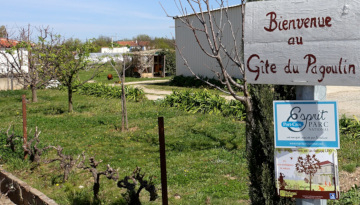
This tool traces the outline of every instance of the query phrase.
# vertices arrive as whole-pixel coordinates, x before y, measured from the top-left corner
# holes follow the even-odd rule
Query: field
[[[108,164],[117,169],[121,179],[130,174],[138,165],[146,175],[146,178],[152,176],[155,184],[161,195],[160,166],[157,119],[164,116],[165,128],[169,204],[247,204],[249,199],[248,192],[247,167],[245,155],[245,127],[244,122],[216,115],[200,114],[192,114],[172,108],[162,107],[155,102],[144,100],[140,102],[128,102],[129,130],[125,132],[118,131],[121,126],[121,105],[119,99],[106,99],[74,94],[74,113],[67,113],[67,99],[66,92],[55,90],[40,90],[38,94],[39,102],[27,104],[27,117],[29,137],[33,136],[36,125],[41,132],[40,137],[40,147],[51,145],[64,147],[64,153],[76,157],[84,151],[87,157],[95,156],[96,161],[103,160],[98,169],[103,172]],[[92,190],[93,180],[89,172],[75,168],[67,182],[62,182],[62,173],[58,163],[35,165],[19,158],[20,147],[18,147],[18,155],[13,155],[5,145],[5,135],[0,135],[1,144],[0,151],[1,155],[0,162],[4,168],[30,184],[61,204],[125,204],[122,194],[126,191],[117,187],[115,182],[107,179],[103,176],[100,181],[100,201],[92,202]],[[30,97],[31,93],[27,91],[0,91],[0,130],[5,131],[11,124],[18,135],[22,135],[21,95],[25,94]],[[341,136],[341,148],[338,153],[340,170],[353,171],[360,166],[359,137],[357,132],[344,132]],[[147,192],[143,189],[141,197],[142,204],[161,204],[161,197],[154,202],[147,202],[149,198]],[[50,151],[43,154],[42,159],[50,159],[55,157],[56,152]],[[359,194],[358,189],[354,189],[352,193]],[[348,124],[353,125],[353,121],[348,120]],[[358,128],[355,124],[351,129]]]
[[[29,136],[33,135],[36,125],[41,132],[40,137],[41,141],[40,146],[59,145],[63,147],[66,154],[70,154],[75,157],[85,150],[87,156],[95,156],[95,159],[104,161],[99,165],[99,170],[105,170],[106,164],[118,169],[121,178],[131,174],[137,166],[141,167],[146,176],[153,176],[156,187],[160,189],[159,149],[157,120],[159,116],[164,116],[166,144],[168,185],[170,204],[203,204],[207,200],[214,204],[240,204],[239,200],[248,200],[246,163],[245,156],[244,123],[239,121],[214,115],[190,114],[171,108],[161,107],[150,101],[134,102],[128,102],[129,124],[130,130],[125,132],[118,131],[121,121],[121,107],[119,99],[104,99],[79,95],[74,95],[74,113],[67,113],[66,92],[55,90],[43,90],[38,92],[39,102],[27,104],[27,117]],[[2,148],[2,163],[7,162],[3,166],[6,170],[10,171],[61,204],[89,204],[92,200],[92,179],[90,173],[76,169],[72,172],[67,182],[62,183],[62,173],[57,163],[43,164],[37,167],[10,154]],[[0,114],[1,118],[0,129],[5,131],[9,125],[14,125],[16,133],[22,134],[21,97],[22,93],[31,96],[29,91],[0,92]],[[123,200],[121,194],[125,191],[116,187],[116,183],[103,177],[101,181],[100,198],[102,204],[121,204]],[[44,153],[42,158],[47,159],[55,157],[55,151]],[[141,198],[144,203],[148,200],[147,192],[143,190]],[[161,204],[161,198],[155,202],[150,204]]]

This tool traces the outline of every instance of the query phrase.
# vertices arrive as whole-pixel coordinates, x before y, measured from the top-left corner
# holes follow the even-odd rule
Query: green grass
[[[66,92],[54,90],[40,90],[38,94],[39,102],[27,104],[27,117],[29,136],[33,135],[36,125],[41,131],[41,146],[52,145],[60,145],[64,147],[64,153],[76,156],[85,150],[88,157],[95,155],[97,160],[103,160],[99,167],[100,171],[104,170],[107,163],[118,170],[121,178],[129,174],[139,165],[147,176],[154,176],[156,187],[160,189],[159,151],[157,118],[162,115],[165,120],[165,126],[169,204],[203,204],[209,200],[213,204],[243,204],[248,200],[248,184],[245,154],[244,123],[215,115],[185,113],[174,108],[160,107],[150,101],[128,102],[129,124],[131,131],[121,133],[115,129],[121,125],[121,105],[119,99],[105,99],[74,94],[74,113],[67,113],[67,102]],[[0,139],[0,163],[6,163],[2,166],[61,204],[98,204],[92,202],[92,179],[90,173],[75,169],[70,176],[69,182],[62,183],[62,173],[57,163],[36,167],[28,162],[20,159],[21,153],[13,154],[4,146],[4,138]],[[10,124],[14,125],[15,132],[21,135],[22,131],[21,100],[21,95],[25,94],[30,97],[31,92],[20,90],[18,91],[0,91],[0,130],[6,130]],[[359,137],[353,133],[341,133],[341,148],[338,152],[340,170],[352,171],[360,166]],[[121,195],[125,191],[116,187],[116,183],[101,177],[100,204],[124,204],[124,200]],[[359,189],[357,188],[341,195],[341,200],[336,204],[358,204]],[[147,202],[148,198],[147,194],[144,190],[141,197],[143,204],[161,204],[161,197],[154,203]],[[52,151],[44,154],[42,158],[51,158],[56,154]],[[175,199],[174,195],[179,195],[181,199]],[[81,190],[78,186],[85,186]]]
[[[244,123],[216,115],[190,114],[171,108],[160,107],[149,101],[135,102],[128,102],[129,124],[131,131],[121,133],[115,129],[121,125],[121,105],[119,99],[104,99],[74,94],[74,113],[67,113],[66,92],[54,90],[40,90],[38,94],[39,103],[31,103],[27,105],[27,114],[28,130],[34,130],[28,135],[32,137],[36,125],[41,131],[41,146],[52,145],[62,145],[65,153],[76,156],[85,150],[87,156],[95,155],[97,160],[103,160],[99,167],[100,171],[105,169],[107,163],[118,170],[121,178],[132,173],[136,166],[140,166],[147,176],[154,176],[156,186],[160,189],[160,168],[157,118],[162,115],[165,120],[165,126],[168,186],[170,204],[204,204],[209,197],[212,204],[239,204],[239,200],[248,200],[247,175],[245,155]],[[90,173],[79,170],[74,170],[68,182],[62,183],[62,174],[57,163],[42,165],[36,168],[28,162],[24,162],[12,156],[2,159],[5,168],[61,204],[84,204],[91,203],[92,193],[92,179]],[[22,127],[21,110],[21,95],[25,94],[30,97],[30,92],[25,91],[0,92],[0,129],[6,129],[10,124],[14,125],[16,133],[21,134]],[[125,191],[116,187],[116,183],[101,177],[100,198],[102,204],[122,204],[123,199],[121,194]],[[147,192],[143,190],[142,201],[146,204],[161,204],[161,197],[154,203],[148,203]],[[44,154],[42,158],[51,158],[56,154],[52,151]],[[180,195],[180,199],[173,198],[176,194]],[[80,185],[85,187],[80,190]]]

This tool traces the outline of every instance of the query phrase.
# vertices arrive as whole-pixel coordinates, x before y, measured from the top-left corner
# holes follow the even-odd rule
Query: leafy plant
[[[176,107],[187,112],[192,113],[202,113],[217,114],[221,114],[224,116],[233,116],[239,119],[244,119],[244,108],[243,104],[237,101],[231,100],[232,101],[227,101],[222,97],[216,94],[211,94],[207,89],[197,92],[192,92],[191,90],[181,91],[174,91],[173,94],[166,96],[164,100],[160,104],[164,106]]]
[[[339,122],[341,128],[340,129],[342,134],[350,134],[355,138],[359,138],[360,136],[360,122],[356,116],[354,116],[354,119],[347,118],[345,115],[343,115]]]
[[[347,205],[355,205],[360,204],[360,186],[359,188],[356,184],[355,186],[351,188],[352,189],[347,192],[344,192],[340,194],[340,199],[335,201],[333,200],[328,200],[329,204],[330,205],[336,204]]]
[[[80,88],[77,91],[79,94],[106,98],[121,98],[121,90],[119,87],[115,87],[109,86],[105,84],[99,83],[88,83],[86,84],[85,84]],[[142,89],[129,86],[125,86],[126,99],[133,100],[133,101],[137,102],[143,99],[144,99],[145,95],[144,91]]]

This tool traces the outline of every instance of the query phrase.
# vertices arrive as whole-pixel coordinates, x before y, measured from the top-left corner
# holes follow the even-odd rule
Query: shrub
[[[353,137],[360,137],[360,121],[356,118],[358,117],[354,116],[354,119],[347,118],[345,115],[343,115],[339,122],[341,129],[342,130],[340,130],[342,134],[352,134]]]
[[[188,91],[173,91],[172,94],[167,96],[161,101],[161,105],[164,106],[176,107],[187,112],[192,113],[202,113],[217,114],[221,114],[224,116],[232,116],[237,118],[241,120],[245,117],[245,113],[243,104],[239,102],[234,100],[228,101],[224,98],[216,94],[212,94],[205,89],[205,90],[197,92]]]
[[[121,98],[121,88],[119,87],[115,87],[109,86],[105,84],[99,83],[87,83],[77,90],[78,93],[83,95],[87,95],[106,98]],[[145,95],[143,90],[142,89],[130,86],[125,86],[126,99],[134,101],[139,101],[143,99]]]

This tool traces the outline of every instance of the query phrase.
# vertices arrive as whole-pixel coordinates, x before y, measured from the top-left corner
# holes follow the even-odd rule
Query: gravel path
[[[360,87],[354,86],[327,86],[327,100],[334,100],[338,102],[338,108],[339,114],[341,117],[344,113],[348,118],[353,118],[354,115],[360,118]],[[167,95],[171,95],[172,91],[159,90],[155,89],[148,89],[143,85],[164,82],[168,82],[168,80],[153,80],[149,81],[124,83],[128,85],[133,85],[133,86],[142,88],[145,92],[146,96],[149,100],[155,100],[164,98]],[[233,99],[233,97],[224,95],[222,96],[229,100]]]
[[[358,117],[360,117],[360,87],[354,86],[327,86],[327,100],[335,100],[338,102],[338,106],[339,114],[341,115],[345,114],[348,118],[353,118],[354,115]]]

